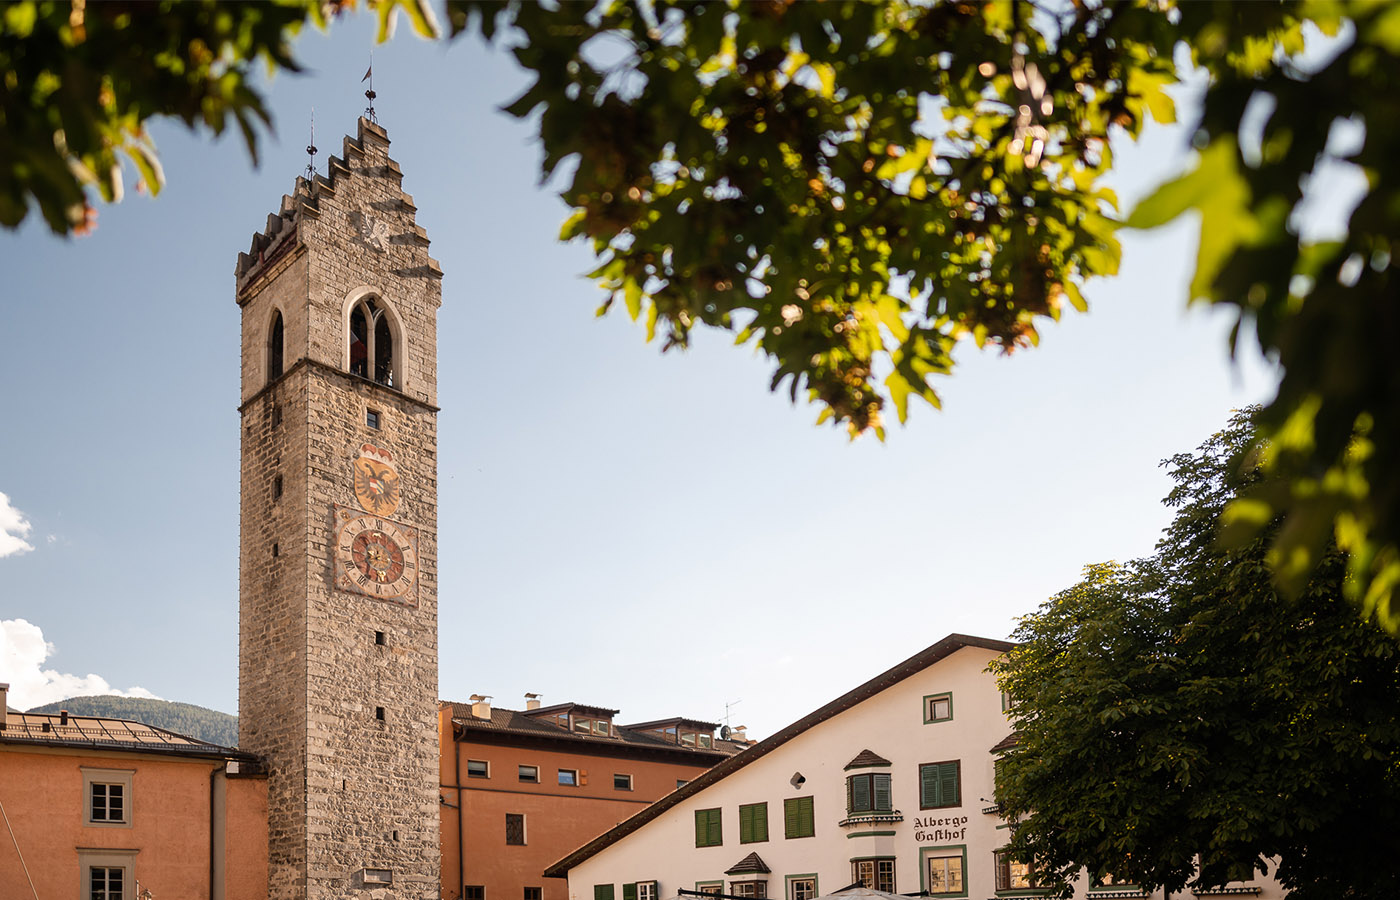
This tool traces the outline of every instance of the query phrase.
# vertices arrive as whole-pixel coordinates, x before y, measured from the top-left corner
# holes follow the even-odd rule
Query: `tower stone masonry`
[[[439,887],[439,822],[437,708],[436,314],[441,302],[441,269],[432,258],[384,129],[363,117],[324,177],[300,178],[236,267],[236,298],[242,312],[239,743],[268,762],[269,897],[273,900],[437,898]]]

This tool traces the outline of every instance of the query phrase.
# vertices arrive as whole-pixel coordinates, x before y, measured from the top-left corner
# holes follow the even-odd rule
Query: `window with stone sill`
[[[130,827],[132,791],[134,770],[108,769],[81,767],[83,778],[85,824],[90,826],[121,827]]]

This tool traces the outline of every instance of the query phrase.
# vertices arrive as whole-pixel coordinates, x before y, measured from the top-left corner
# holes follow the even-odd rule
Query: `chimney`
[[[7,683],[0,683],[0,727],[3,727],[4,718],[6,713],[8,713],[8,706],[7,704],[8,692],[10,685]]]
[[[60,725],[67,726],[68,722],[69,712],[65,709],[60,709]]]
[[[526,705],[526,710],[529,711],[537,710],[541,707],[540,694],[536,693],[525,693]]]
[[[746,735],[746,726],[741,725],[732,727],[730,739],[734,742],[737,743],[747,744],[748,742]]]
[[[472,705],[472,714],[475,718],[487,720],[491,720],[491,712],[490,695],[485,695],[473,694],[470,698]]]

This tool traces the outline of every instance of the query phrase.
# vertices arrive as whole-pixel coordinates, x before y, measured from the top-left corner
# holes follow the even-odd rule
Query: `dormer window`
[[[396,386],[393,332],[385,308],[372,297],[365,297],[356,302],[350,313],[349,330],[349,369],[352,374],[392,387]]]

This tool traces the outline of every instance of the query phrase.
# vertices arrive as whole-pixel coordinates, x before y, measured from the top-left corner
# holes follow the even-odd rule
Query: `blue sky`
[[[1224,344],[1230,320],[1183,304],[1196,240],[1190,223],[1126,238],[1122,275],[1088,286],[1092,310],[1044,329],[1040,348],[1007,359],[962,349],[958,374],[942,383],[944,412],[921,407],[883,443],[813,426],[817,410],[768,393],[766,364],[722,334],[702,335],[691,352],[662,355],[624,315],[593,318],[602,294],[586,278],[587,250],[556,241],[566,209],[538,179],[539,152],[528,127],[496,111],[525,85],[509,58],[466,39],[449,46],[421,42],[405,30],[374,52],[378,111],[445,276],[440,320],[440,696],[494,695],[496,704],[520,709],[524,691],[620,709],[623,723],[677,714],[718,721],[733,700],[732,720],[760,738],[952,631],[1005,638],[1018,617],[1076,581],[1083,564],[1147,554],[1168,517],[1163,457],[1194,447],[1223,424],[1232,408],[1271,396],[1274,376],[1255,358],[1231,365]],[[296,43],[308,73],[269,85],[277,131],[256,170],[233,135],[216,141],[161,122],[153,130],[169,183],[157,199],[135,195],[100,211],[99,228],[86,239],[54,239],[35,216],[16,233],[1,233],[0,354],[0,585],[0,678],[17,685],[10,702],[22,708],[79,692],[138,691],[233,712],[237,707],[238,310],[234,301],[233,264],[306,164],[307,122],[314,105],[321,172],[359,116],[373,26],[362,16]],[[1183,162],[1181,131],[1153,127],[1142,148],[1120,148],[1120,193],[1132,200]]]

